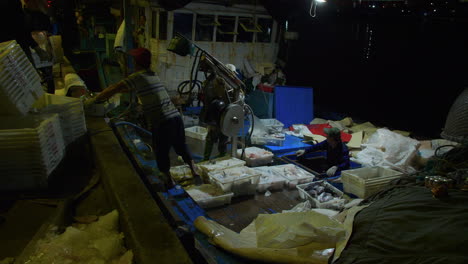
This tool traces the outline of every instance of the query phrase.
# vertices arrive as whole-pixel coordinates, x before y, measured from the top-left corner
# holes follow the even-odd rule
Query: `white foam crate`
[[[209,178],[211,183],[216,185],[222,189],[226,193],[232,192],[235,196],[250,195],[254,195],[258,184],[260,179],[260,174],[257,172],[247,167],[243,166],[244,167],[236,167],[228,169],[213,171],[208,173]]]
[[[317,181],[298,185],[295,187],[298,189],[299,195],[301,199],[310,201],[312,207],[326,209],[341,210],[344,205],[343,192],[342,192],[327,182],[325,181]],[[305,189],[310,186],[318,184],[325,187],[333,193],[335,197],[340,198],[340,200],[336,199],[331,200],[327,202],[321,202],[317,199],[311,196]]]
[[[273,162],[273,153],[267,150],[255,147],[249,147],[245,149],[244,158],[242,159],[246,161],[246,165],[250,167],[256,167],[266,165]],[[242,149],[238,149],[240,150],[237,150],[237,158],[241,158],[242,153]]]
[[[293,164],[284,164],[286,165],[271,166],[273,172],[282,177],[286,179],[285,186],[290,189],[292,189],[296,188],[296,185],[311,182],[314,180],[315,176],[311,173],[310,173],[303,169]]]
[[[0,173],[0,190],[17,190],[43,188],[47,182],[47,178],[60,162],[64,154],[64,145],[58,115],[52,115],[29,116],[23,117],[0,117],[0,155],[2,158]]]
[[[261,174],[260,175],[259,183],[257,186],[257,192],[263,193],[267,191],[275,191],[282,190],[284,187],[286,180],[286,179],[278,175],[271,170],[272,166],[264,166],[262,167],[256,167],[252,169],[256,171]]]
[[[246,163],[245,161],[235,158],[231,158],[227,159],[214,160],[207,162],[202,163],[204,164],[198,164],[198,166],[201,170],[203,174],[208,175],[208,173],[219,170],[223,170],[237,167],[241,167],[245,165]]]
[[[251,143],[256,145],[260,145],[279,146],[283,146],[285,139],[285,135],[281,133],[284,136],[280,137],[276,137],[269,135],[261,136],[257,135],[253,135],[251,138]]]
[[[55,113],[59,114],[60,122],[65,143],[67,145],[86,133],[87,130],[86,125],[84,111],[82,101],[79,99],[70,97],[60,96],[50,94],[46,94],[35,102],[33,106],[39,113]]]
[[[283,130],[284,126],[284,124],[276,119],[260,119],[260,121],[264,127],[268,129],[268,130],[272,130],[275,131],[280,132]]]
[[[388,186],[389,182],[402,176],[403,176],[403,173],[390,169],[382,167],[366,167],[355,169],[342,171],[341,178],[343,183],[344,191],[350,193],[354,194],[360,198],[366,198],[373,194],[374,194]]]

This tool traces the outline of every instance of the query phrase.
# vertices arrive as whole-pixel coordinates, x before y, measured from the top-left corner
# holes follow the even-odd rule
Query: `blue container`
[[[261,91],[262,90],[256,90],[252,92],[246,97],[246,102],[252,109],[254,113],[258,118],[263,119],[273,118],[274,100],[274,94]]]
[[[284,155],[293,154],[297,151],[297,150],[306,148],[311,146],[310,144],[304,143],[303,144],[303,139],[290,135],[285,135],[285,140],[283,144],[283,146],[273,146],[265,145],[265,147],[278,157],[280,157]]]
[[[187,107],[184,112],[185,115],[200,115],[202,107]]]
[[[293,124],[308,124],[312,121],[314,117],[313,110],[313,88],[305,87],[275,86],[275,118],[283,123],[287,128]]]

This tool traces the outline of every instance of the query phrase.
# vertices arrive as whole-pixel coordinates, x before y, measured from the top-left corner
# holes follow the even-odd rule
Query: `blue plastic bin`
[[[287,128],[293,124],[308,124],[312,121],[314,117],[313,110],[313,88],[307,87],[275,86],[275,118],[283,123]]]
[[[265,149],[266,148],[272,152],[275,156],[280,157],[284,155],[292,154],[296,151],[300,149],[303,149],[311,146],[310,144],[304,143],[302,141],[303,139],[290,135],[285,135],[285,140],[283,144],[283,146],[273,146],[265,145]]]

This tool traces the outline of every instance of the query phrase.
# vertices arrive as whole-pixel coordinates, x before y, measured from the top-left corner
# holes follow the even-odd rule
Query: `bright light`
[[[314,0],[318,3],[324,3],[327,1],[325,0]]]

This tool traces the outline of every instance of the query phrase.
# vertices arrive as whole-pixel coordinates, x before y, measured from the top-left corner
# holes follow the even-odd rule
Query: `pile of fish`
[[[304,189],[310,196],[316,199],[320,202],[322,203],[327,202],[335,198],[338,198],[336,194],[330,189],[327,187],[317,183],[318,184],[312,184],[308,186]]]

